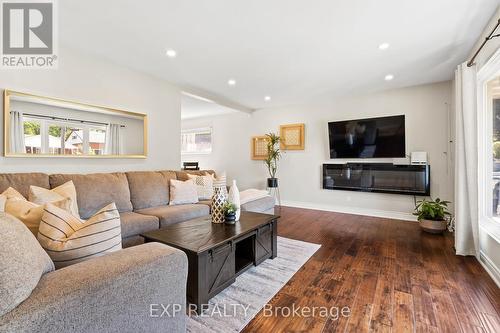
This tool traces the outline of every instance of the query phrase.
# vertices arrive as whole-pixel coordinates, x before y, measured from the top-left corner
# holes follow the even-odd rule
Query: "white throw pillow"
[[[86,221],[77,218],[69,212],[59,208],[49,203],[46,206],[39,229],[38,238],[41,245],[47,252],[53,261],[56,268],[60,268],[95,257],[122,249],[121,226],[120,216],[115,204],[115,202],[104,207]]]
[[[17,218],[23,222],[35,236],[37,235],[40,222],[44,211],[45,205],[40,205],[30,202],[24,198],[21,194],[11,187],[10,187],[1,194],[6,197],[5,212]],[[52,202],[52,204],[69,211],[71,207],[71,200],[68,198],[62,198],[64,199]]]
[[[193,180],[191,179],[185,181],[181,181],[172,179],[170,181],[170,200],[169,205],[176,205],[185,204],[198,203],[198,197],[197,188]]]
[[[77,193],[73,181],[69,181],[57,187],[50,190],[40,187],[34,186],[30,186],[29,195],[29,201],[34,203],[40,205],[69,198],[71,201],[71,211],[74,216],[80,218],[77,201]]]
[[[213,180],[214,180],[213,176],[209,174],[203,175],[196,175],[188,174],[188,177],[192,180],[193,180],[196,186],[199,201],[200,200],[209,200],[212,198],[213,194]]]

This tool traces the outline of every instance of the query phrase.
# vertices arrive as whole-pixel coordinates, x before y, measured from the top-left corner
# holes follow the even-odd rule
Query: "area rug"
[[[187,332],[200,333],[209,333],[240,332],[305,263],[319,249],[320,245],[281,237],[277,237],[278,255],[274,260],[268,259],[256,267],[253,267],[238,277],[234,283],[209,301],[208,309],[201,315],[189,317],[187,321]]]

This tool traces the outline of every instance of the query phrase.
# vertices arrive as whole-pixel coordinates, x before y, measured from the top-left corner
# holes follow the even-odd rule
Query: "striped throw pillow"
[[[104,207],[89,219],[85,221],[77,218],[67,211],[59,208],[49,203],[45,207],[38,233],[38,240],[54,262],[56,268],[64,267],[94,257],[99,256],[122,249],[121,238],[121,227],[120,216],[115,204],[115,202]]]

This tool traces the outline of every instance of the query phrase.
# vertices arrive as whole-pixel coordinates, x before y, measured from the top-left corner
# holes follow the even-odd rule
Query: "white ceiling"
[[[441,81],[450,79],[456,65],[466,59],[479,35],[499,4],[499,0],[295,0],[105,0],[59,0],[60,19],[59,28],[62,44],[110,59],[115,62],[163,78],[188,90],[238,107],[254,109],[301,103],[323,96],[332,96],[358,91],[371,91]],[[167,48],[176,49],[178,56],[173,59],[164,56]],[[380,51],[377,46],[384,41],[392,45],[387,51]],[[393,81],[384,82],[384,75],[391,73],[396,77]],[[226,85],[229,78],[236,78],[237,84],[233,87]],[[265,95],[272,96],[272,101],[264,102]]]

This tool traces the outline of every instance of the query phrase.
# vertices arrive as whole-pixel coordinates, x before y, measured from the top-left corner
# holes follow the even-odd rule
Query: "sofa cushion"
[[[169,179],[159,172],[147,172],[139,171],[137,172],[128,172],[126,173],[129,184],[131,201],[135,210],[148,208],[163,205],[167,205],[169,201]]]
[[[199,204],[203,204],[209,206],[210,208],[212,204],[212,200],[201,200],[197,203]]]
[[[189,178],[188,174],[195,175],[204,175],[207,173],[215,176],[215,171],[213,170],[192,170],[194,171],[188,170],[190,171],[176,171],[176,179],[184,181],[189,179]]]
[[[267,196],[265,197],[251,201],[241,205],[241,211],[243,211],[260,212],[258,213],[267,212],[275,207],[275,199],[271,196]]]
[[[176,172],[177,171],[167,170],[162,170],[157,172],[161,173],[164,176],[168,182],[172,179],[177,179]]]
[[[122,238],[122,248],[126,248],[139,245],[144,244],[144,238],[141,236],[130,236],[132,237]]]
[[[46,206],[40,226],[38,236],[38,240],[43,248],[44,248],[52,259],[57,269],[61,268],[96,257],[120,250],[122,248],[122,244],[120,216],[114,203],[109,204],[101,209],[94,215],[89,220],[83,221],[73,215],[69,212],[61,209],[49,203]]]
[[[103,207],[113,202],[115,203],[119,212],[129,212],[133,210],[132,204],[130,198],[130,192],[127,178],[125,173],[96,173],[94,174],[54,174],[49,176],[51,188],[59,186],[71,180],[73,181],[77,192],[77,198],[80,215],[82,219],[87,219]]]
[[[163,206],[155,207],[137,211],[137,213],[156,216],[160,219],[160,228],[173,224],[189,220],[195,218],[203,216],[209,215],[209,206],[201,204],[184,204],[186,205]]]
[[[32,185],[48,189],[50,188],[49,183],[49,175],[42,173],[5,173],[0,175],[0,193],[6,190],[7,188],[12,187],[22,194],[27,199],[29,195],[29,189],[31,185]]]
[[[120,214],[122,234],[122,238],[126,238],[139,235],[140,234],[148,231],[157,230],[159,227],[159,218],[155,216],[146,215],[140,214],[133,212],[125,212]]]
[[[0,260],[1,264],[0,271],[0,317],[13,309],[30,296],[31,293],[38,283],[43,274],[54,270],[54,264],[33,235],[24,224],[17,219],[5,213],[0,213],[0,233],[2,237],[0,244]]]

